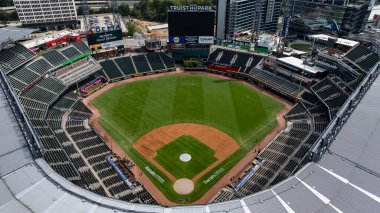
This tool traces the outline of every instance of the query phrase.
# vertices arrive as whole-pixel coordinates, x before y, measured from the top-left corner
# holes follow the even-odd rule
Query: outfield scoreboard
[[[123,35],[121,29],[116,29],[118,30],[106,31],[105,32],[89,33],[87,36],[87,40],[89,45],[101,44],[103,43],[112,42],[120,40],[123,40]]]
[[[195,44],[204,45],[208,45],[213,44],[214,40],[214,34],[215,12],[211,10],[211,7],[207,6],[189,5],[191,6],[171,6],[168,15],[169,44],[182,45]]]

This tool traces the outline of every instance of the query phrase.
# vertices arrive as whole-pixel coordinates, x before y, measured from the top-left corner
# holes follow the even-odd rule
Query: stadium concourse
[[[110,83],[123,79],[175,70],[175,64],[168,55],[160,53],[152,53],[118,57],[98,62],[91,57],[85,43],[80,41],[38,56],[15,41],[1,40],[2,46],[0,53],[1,72],[0,111],[0,140],[2,147],[0,154],[0,186],[1,192],[0,211],[5,212],[85,212],[115,212],[119,211],[154,212],[355,212],[376,212],[380,207],[380,170],[378,161],[380,130],[380,114],[378,107],[380,102],[379,55],[359,44],[335,58],[328,54],[332,49],[320,48],[316,57],[318,66],[329,69],[328,76],[321,76],[311,82],[303,76],[292,71],[293,67],[285,66],[271,57],[221,48],[216,48],[208,58],[207,71],[245,80],[295,102],[295,106],[284,116],[288,124],[258,156],[262,164],[257,170],[250,170],[241,174],[241,178],[225,187],[206,205],[165,207],[159,205],[147,190],[130,176],[118,173],[108,157],[112,153],[97,132],[88,124],[91,113],[73,91],[80,85],[86,86],[99,76],[107,78]],[[271,70],[265,65],[272,61],[277,69]]]

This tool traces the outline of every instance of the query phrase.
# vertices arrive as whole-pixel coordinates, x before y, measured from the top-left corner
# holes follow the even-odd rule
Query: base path
[[[100,134],[104,138],[106,143],[111,149],[113,153],[123,158],[129,158],[125,152],[108,134],[100,125],[97,120],[100,116],[99,111],[89,102],[98,96],[115,86],[135,81],[162,76],[177,74],[199,74],[208,75],[224,79],[227,79],[240,82],[262,93],[272,97],[284,104],[285,108],[276,115],[278,126],[269,134],[241,160],[222,178],[207,192],[198,200],[191,204],[207,204],[221,189],[223,187],[231,183],[231,178],[237,176],[244,171],[250,163],[268,144],[280,131],[286,127],[286,121],[283,116],[290,108],[294,104],[260,87],[239,79],[231,78],[225,76],[204,72],[184,72],[183,69],[176,67],[178,71],[129,79],[114,83],[109,84],[83,100],[87,107],[93,112],[93,116],[91,118],[91,124]],[[131,169],[135,176],[136,180],[142,184],[160,205],[170,206],[179,205],[165,198],[165,197],[162,193],[151,181],[137,165]]]
[[[214,163],[198,174],[191,181],[196,182],[200,178],[235,152],[240,149],[239,144],[234,141],[235,140],[225,133],[213,127],[199,124],[187,123],[180,123],[178,124],[174,124],[161,127],[153,130],[141,137],[133,144],[133,147],[158,168],[168,177],[173,181],[177,180],[171,174],[153,159],[157,153],[156,151],[180,137],[186,135],[190,135],[215,151],[215,157],[218,159]]]

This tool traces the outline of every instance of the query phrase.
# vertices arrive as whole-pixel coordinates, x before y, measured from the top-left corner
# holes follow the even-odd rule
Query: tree
[[[19,19],[16,11],[11,12],[9,13],[5,11],[1,10],[0,11],[0,21],[3,21],[1,22],[6,23],[8,21],[18,21]]]
[[[92,8],[89,9],[89,14],[96,14],[96,11]]]
[[[131,11],[131,14],[130,15],[135,18],[139,19],[143,17],[142,16],[140,10],[134,7],[133,8]]]
[[[118,8],[118,10],[121,16],[129,16],[131,12],[130,9],[129,5],[127,4],[123,4],[125,3],[121,4]]]
[[[178,6],[183,5],[188,5],[192,4],[201,5],[205,5],[210,6],[215,5],[215,0],[141,0],[137,3],[135,3],[131,12],[132,13],[130,14],[136,18],[141,18],[149,21],[162,22],[166,22],[167,20],[167,12],[169,8],[169,6],[178,5]]]
[[[13,6],[13,1],[11,0],[1,0],[0,3],[0,7],[6,7]]]
[[[83,7],[81,6],[80,5],[77,9],[77,15],[83,15]]]
[[[137,27],[136,27],[135,23],[134,23],[130,21],[127,23],[127,28],[128,32],[127,35],[129,36],[133,36],[136,31],[137,31]]]

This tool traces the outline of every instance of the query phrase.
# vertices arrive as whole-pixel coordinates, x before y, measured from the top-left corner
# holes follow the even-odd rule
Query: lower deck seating
[[[147,59],[153,70],[165,70],[166,68],[159,54],[157,53],[148,53],[146,56]]]
[[[132,56],[132,59],[135,65],[136,69],[137,72],[140,73],[148,72],[152,71],[145,56],[146,55],[138,55],[136,56]]]
[[[159,53],[162,60],[167,68],[168,69],[175,69],[175,64],[172,58],[167,55],[163,53]]]
[[[106,75],[110,79],[115,79],[123,77],[123,74],[116,65],[114,61],[112,60],[108,60],[100,62],[100,64],[103,68],[104,71]]]
[[[115,62],[119,67],[124,74],[125,75],[131,75],[136,74],[136,70],[132,62],[132,61],[131,57],[123,57],[115,59],[114,60]]]

